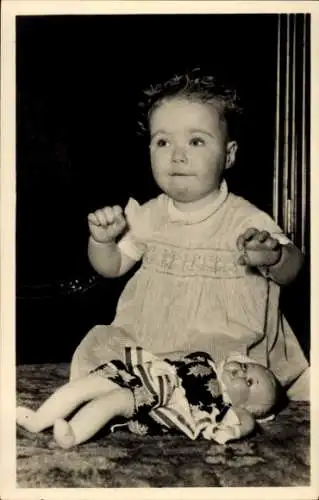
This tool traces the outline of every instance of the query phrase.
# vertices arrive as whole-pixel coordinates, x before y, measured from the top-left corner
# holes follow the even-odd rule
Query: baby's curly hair
[[[227,129],[227,134],[230,139],[236,138],[239,128],[240,120],[243,110],[240,104],[240,99],[235,89],[228,88],[214,77],[210,75],[204,74],[200,68],[195,68],[183,73],[176,74],[172,77],[162,82],[156,83],[143,91],[143,96],[139,104],[141,114],[141,118],[138,122],[141,134],[149,133],[149,120],[154,110],[164,101],[176,97],[184,98],[198,102],[210,104],[218,111],[222,120],[226,123]]]

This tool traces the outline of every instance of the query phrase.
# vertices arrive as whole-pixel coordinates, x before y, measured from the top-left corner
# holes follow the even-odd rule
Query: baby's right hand
[[[112,207],[108,206],[98,210],[88,215],[88,222],[89,228],[92,238],[96,241],[100,243],[108,243],[115,240],[124,230],[127,225],[126,219],[123,214],[122,208],[117,205]]]

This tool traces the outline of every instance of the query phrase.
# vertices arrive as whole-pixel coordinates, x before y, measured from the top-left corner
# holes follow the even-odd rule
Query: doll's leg
[[[64,448],[68,448],[86,441],[98,432],[106,424],[115,417],[122,416],[128,418],[132,416],[135,408],[133,395],[131,390],[124,388],[118,388],[102,396],[96,398],[84,405],[69,422],[59,418],[54,425],[54,436],[57,443]]]
[[[107,393],[119,387],[119,386],[110,380],[96,373],[92,373],[87,376],[73,381],[66,384],[61,387],[48,398],[37,411],[22,407],[17,407],[16,419],[18,424],[32,432],[39,432],[52,425],[59,418],[64,418],[84,402],[91,400]]]

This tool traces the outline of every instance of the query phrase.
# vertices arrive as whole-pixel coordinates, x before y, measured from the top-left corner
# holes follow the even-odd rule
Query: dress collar
[[[181,222],[185,224],[191,224],[195,223],[200,222],[206,219],[219,209],[226,199],[228,195],[228,189],[227,184],[225,180],[223,180],[220,186],[220,190],[218,196],[212,202],[207,204],[201,209],[189,212],[184,212],[179,210],[175,207],[172,199],[170,197],[168,200],[168,211],[169,217],[172,222]]]

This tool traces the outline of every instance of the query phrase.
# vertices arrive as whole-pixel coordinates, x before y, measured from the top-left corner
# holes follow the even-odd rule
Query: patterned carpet
[[[251,438],[223,446],[204,440],[192,441],[181,435],[149,436],[141,437],[119,430],[112,434],[106,429],[91,441],[82,445],[75,449],[66,451],[58,448],[52,440],[52,431],[48,430],[36,436],[17,427],[17,486],[21,488],[89,488],[152,487],[189,487],[310,486],[310,452],[309,405],[305,403],[290,403],[289,407],[280,414],[275,421],[265,424]],[[67,380],[68,364],[48,365],[26,365],[17,367],[17,402],[35,408],[56,388]]]

